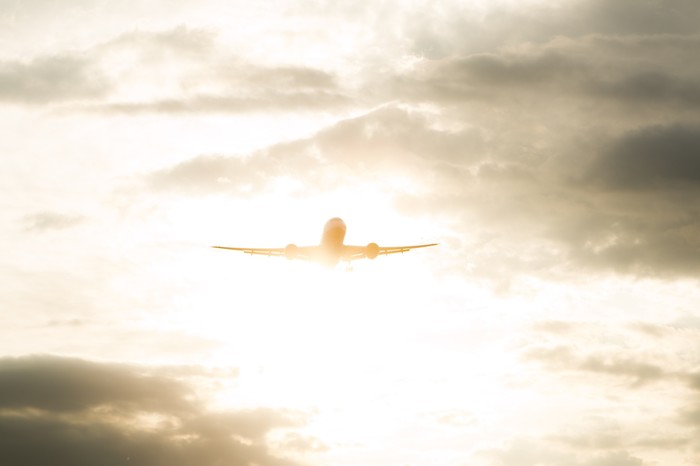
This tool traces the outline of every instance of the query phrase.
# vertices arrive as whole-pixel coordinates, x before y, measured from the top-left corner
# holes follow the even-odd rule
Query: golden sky
[[[700,464],[700,67],[700,4],[695,0],[370,1],[0,0],[0,304],[0,456],[17,465],[51,464],[212,466],[223,464],[259,465],[690,466]],[[324,222],[335,215],[346,220],[348,244],[400,245],[439,242],[441,246],[357,263],[352,273],[276,258],[252,257],[208,246],[277,247],[318,244]]]

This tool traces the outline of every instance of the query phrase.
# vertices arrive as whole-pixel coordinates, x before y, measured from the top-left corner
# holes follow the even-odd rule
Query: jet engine
[[[379,247],[377,243],[370,243],[366,246],[365,251],[365,257],[372,260],[376,258],[378,256],[379,252]]]
[[[294,244],[289,244],[285,247],[284,251],[285,257],[289,260],[295,259],[298,255],[298,248],[299,247]]]

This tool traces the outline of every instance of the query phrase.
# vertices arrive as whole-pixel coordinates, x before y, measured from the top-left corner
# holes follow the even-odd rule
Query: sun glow
[[[492,297],[477,288],[435,274],[434,263],[446,250],[444,246],[353,263],[354,271],[347,272],[343,263],[332,269],[301,261],[255,256],[209,248],[215,244],[249,247],[282,247],[291,242],[301,246],[318,244],[325,220],[340,215],[348,226],[345,244],[364,245],[372,241],[386,246],[441,241],[437,227],[425,219],[404,217],[394,209],[394,201],[387,188],[368,182],[333,190],[318,198],[297,196],[298,182],[292,179],[280,179],[252,201],[212,195],[202,200],[180,200],[160,206],[159,220],[153,222],[151,236],[160,238],[166,246],[162,253],[172,256],[151,273],[161,277],[180,277],[181,287],[174,289],[166,312],[144,324],[160,331],[173,331],[213,342],[201,365],[238,368],[238,376],[220,380],[219,388],[212,394],[212,406],[227,407],[291,406],[313,417],[313,422],[297,432],[333,445],[333,459],[386,443],[386,435],[409,427],[438,439],[459,408],[467,418],[491,425],[498,425],[497,415],[506,398],[516,412],[526,401],[501,384],[503,373],[516,373],[517,363],[497,339],[489,343],[490,325],[479,310],[489,307],[497,314],[505,311],[493,308]],[[407,418],[405,413],[418,410],[430,419],[428,432],[420,419]],[[413,189],[408,180],[394,179],[390,189]],[[424,392],[439,393],[438,397],[421,397]],[[464,353],[464,345],[474,347],[474,353]],[[368,418],[383,419],[367,427]]]
[[[421,264],[419,251],[397,257],[381,257],[373,261],[360,261],[354,264],[355,271],[347,273],[343,264],[331,270],[313,264],[276,258],[248,257],[239,253],[210,249],[211,244],[227,244],[257,247],[282,247],[291,241],[301,245],[318,244],[323,223],[326,219],[313,212],[299,213],[296,222],[292,215],[271,206],[280,199],[270,199],[270,209],[258,202],[254,211],[227,204],[225,209],[237,215],[220,216],[224,201],[212,197],[210,211],[201,210],[201,205],[180,203],[169,215],[170,225],[181,237],[188,237],[186,250],[178,253],[177,268],[195,280],[190,290],[180,294],[176,311],[170,314],[169,321],[180,328],[218,341],[222,345],[216,363],[236,364],[251,367],[294,367],[325,368],[371,360],[380,348],[386,345],[381,336],[403,325],[415,307],[416,291],[430,285],[423,281],[430,280]],[[382,200],[375,191],[367,190],[366,197],[375,199],[375,211],[367,211],[366,224],[352,222],[362,216],[355,209],[345,216],[348,227],[347,244],[365,244],[372,241],[387,242],[393,235],[397,242],[406,241],[409,234],[401,228],[416,231],[409,221],[389,222],[378,211]]]

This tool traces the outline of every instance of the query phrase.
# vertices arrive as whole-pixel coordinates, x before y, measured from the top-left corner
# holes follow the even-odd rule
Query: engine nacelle
[[[292,260],[296,258],[298,255],[298,251],[299,247],[294,244],[289,244],[285,247],[284,252],[285,256],[288,260]]]
[[[365,251],[365,257],[372,260],[376,258],[379,254],[379,247],[377,243],[370,243],[366,246]]]

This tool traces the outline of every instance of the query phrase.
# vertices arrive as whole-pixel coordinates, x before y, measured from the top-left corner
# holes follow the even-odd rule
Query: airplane
[[[351,261],[366,258],[372,260],[379,256],[406,252],[415,249],[436,246],[437,243],[403,246],[381,246],[373,242],[363,246],[346,245],[343,243],[347,229],[345,222],[341,218],[335,217],[327,221],[324,227],[320,244],[313,246],[298,246],[294,244],[289,244],[283,248],[247,248],[220,246],[212,246],[213,248],[238,251],[253,255],[261,255],[279,257],[283,256],[290,260],[296,259],[313,261],[333,268],[342,260],[347,262],[349,269]]]

